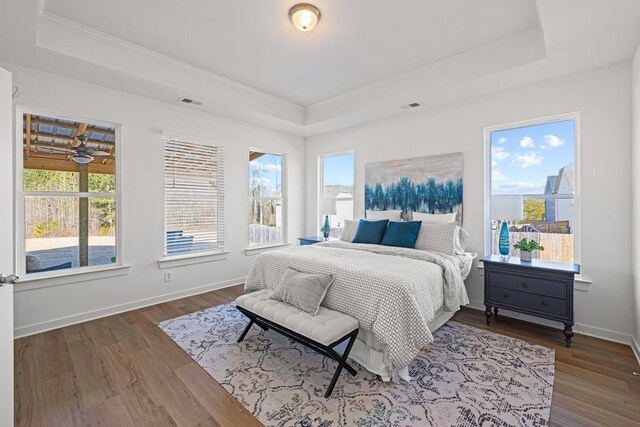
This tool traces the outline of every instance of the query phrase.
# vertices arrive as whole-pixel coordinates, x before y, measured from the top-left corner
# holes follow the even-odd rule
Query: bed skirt
[[[357,338],[350,353],[349,358],[354,360],[371,372],[380,376],[383,381],[400,380],[410,381],[408,367],[399,368],[394,370],[391,366],[389,360],[386,346],[378,341],[374,336],[373,332],[360,328]],[[456,313],[452,312],[446,312],[441,309],[436,312],[434,319],[428,324],[429,330],[433,333],[450,319]]]

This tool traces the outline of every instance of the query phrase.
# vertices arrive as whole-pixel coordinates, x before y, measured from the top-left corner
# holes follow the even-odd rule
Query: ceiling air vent
[[[406,110],[416,108],[421,106],[421,104],[420,104],[416,102],[402,106],[401,108]]]
[[[178,101],[187,104],[194,105],[198,106],[203,104],[202,103],[198,101],[188,98],[184,97],[186,98],[182,98]]]

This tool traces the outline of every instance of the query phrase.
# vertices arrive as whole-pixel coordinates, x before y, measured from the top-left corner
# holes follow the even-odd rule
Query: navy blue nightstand
[[[300,245],[313,245],[313,244],[325,241],[323,236],[308,236],[306,237],[301,237],[297,239],[300,241]]]
[[[486,256],[482,261],[484,265],[485,311],[488,326],[490,324],[493,308],[497,316],[498,308],[502,308],[564,323],[565,327],[563,331],[567,347],[571,346],[571,340],[573,336],[574,314],[573,306],[574,276],[580,273],[580,265],[538,260],[530,262],[524,262],[515,256],[505,260],[498,256]]]

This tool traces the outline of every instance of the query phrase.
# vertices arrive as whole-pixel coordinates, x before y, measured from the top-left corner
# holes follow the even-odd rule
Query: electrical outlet
[[[164,275],[164,282],[171,282],[172,280],[172,272],[165,272]]]

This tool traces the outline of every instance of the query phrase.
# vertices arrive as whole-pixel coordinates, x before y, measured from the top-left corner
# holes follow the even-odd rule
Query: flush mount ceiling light
[[[297,29],[304,32],[311,31],[315,27],[321,16],[319,9],[312,5],[308,4],[297,4],[290,9],[289,14],[290,19]]]

